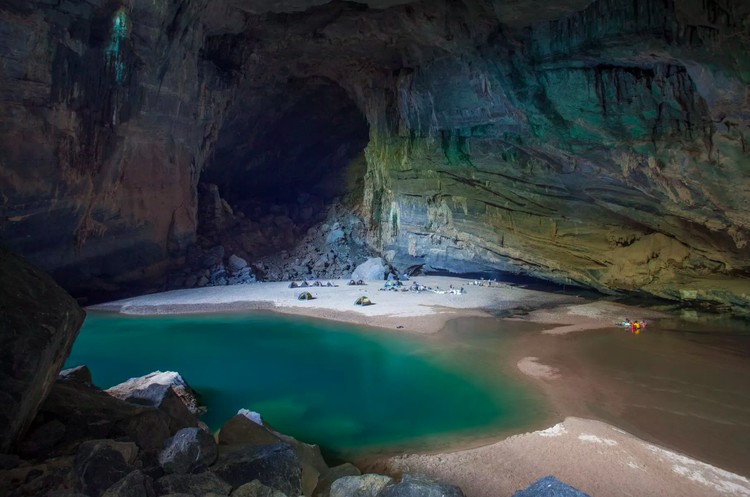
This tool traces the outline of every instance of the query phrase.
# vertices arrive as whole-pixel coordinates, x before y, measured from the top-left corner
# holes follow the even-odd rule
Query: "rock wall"
[[[96,0],[55,2],[5,2],[0,12],[0,62],[4,68],[0,77],[0,110],[3,132],[0,137],[0,236],[13,248],[52,273],[61,284],[78,295],[97,297],[99,292],[117,291],[123,283],[136,282],[142,287],[163,269],[159,266],[186,246],[195,234],[195,185],[231,89],[207,54],[200,55],[207,29],[196,17],[208,2],[118,2]]]
[[[329,106],[304,103],[316,97],[306,80],[340,87],[368,121],[370,138],[365,153],[367,168],[359,213],[367,225],[369,244],[397,266],[417,265],[455,271],[503,269],[612,292],[629,292],[748,308],[750,263],[746,254],[750,233],[747,136],[750,131],[750,7],[738,0],[497,2],[489,0],[398,2],[250,1],[116,2],[70,0],[59,4],[12,2],[0,12],[1,57],[6,70],[0,85],[5,131],[1,139],[2,238],[49,270],[69,288],[119,288],[127,282],[147,283],[180,257],[195,234],[196,185],[217,141],[229,145],[220,156],[238,160],[231,123],[236,121],[259,137],[278,107],[265,97],[299,84],[300,109],[322,114]],[[242,172],[275,171],[262,156],[283,154],[286,146],[264,146]],[[316,133],[315,126],[300,128],[290,121],[289,133]]]

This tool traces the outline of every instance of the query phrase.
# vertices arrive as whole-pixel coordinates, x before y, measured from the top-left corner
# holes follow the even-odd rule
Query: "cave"
[[[266,92],[253,88],[243,91],[229,112],[218,136],[213,154],[201,176],[200,182],[216,185],[219,195],[231,205],[234,214],[272,224],[279,224],[279,216],[289,219],[292,227],[288,237],[257,244],[243,253],[255,259],[279,250],[292,250],[297,240],[313,225],[323,220],[333,202],[343,202],[352,206],[360,204],[365,171],[362,156],[369,139],[368,125],[364,116],[344,90],[333,82],[320,78],[293,79]],[[209,234],[217,232],[209,216],[199,217],[198,234]],[[200,202],[205,195],[199,197],[198,212],[207,210]],[[201,226],[200,219],[205,219],[207,226]],[[199,186],[199,193],[206,188]]]
[[[620,424],[649,440],[744,474],[731,482],[748,491],[748,426],[729,415],[708,449],[678,433],[663,437],[704,405],[677,406],[704,397],[735,412],[748,412],[746,394],[724,399],[721,381],[741,383],[747,376],[747,320],[750,312],[750,4],[745,0],[58,0],[5,0],[0,2],[0,406],[0,465],[0,494],[10,489],[18,496],[74,489],[92,497],[119,495],[114,487],[126,473],[145,495],[179,493],[169,479],[212,477],[218,470],[192,466],[184,477],[156,462],[164,442],[183,428],[210,445],[194,411],[186,414],[167,387],[163,407],[115,401],[79,369],[57,378],[82,323],[95,322],[98,312],[137,314],[227,312],[230,320],[260,310],[304,315],[292,327],[304,328],[315,317],[404,332],[435,333],[457,340],[447,349],[463,350],[462,333],[475,333],[481,319],[501,319],[515,338],[504,366],[547,392],[582,392],[580,399],[556,398],[563,412]],[[594,442],[603,450],[631,442],[614,429],[567,420],[522,440],[577,444],[581,461]],[[623,385],[603,374],[615,363],[626,376],[641,366],[650,373],[642,405],[628,404]],[[633,495],[660,494],[662,475],[638,476],[605,488],[587,480],[575,480],[601,496],[624,484]],[[94,453],[111,465],[106,488],[91,488],[70,479]],[[712,471],[701,465],[669,469],[682,456],[647,449],[671,478]],[[478,363],[493,362],[481,342],[495,340],[494,321],[476,337]],[[130,319],[147,331],[156,320],[114,316],[112,330]],[[63,454],[64,471],[49,473],[44,458]],[[356,364],[368,382],[367,361],[389,363],[377,352]],[[545,342],[548,337],[575,329],[592,335]],[[262,431],[290,459],[291,442]],[[702,430],[715,413],[708,411],[688,427]],[[674,485],[687,496],[716,490]],[[484,496],[480,483],[468,479],[469,496]],[[340,475],[322,463],[314,479]],[[221,481],[212,491],[228,495],[236,485]],[[611,477],[605,468],[587,466],[583,473]],[[502,481],[507,495],[520,489],[519,481]],[[166,360],[176,348],[167,347],[150,356]],[[568,353],[587,360],[578,365],[561,359]],[[47,398],[61,411],[39,411]],[[670,405],[666,392],[687,394]],[[652,467],[624,461],[627,471]],[[679,485],[703,485],[703,475]],[[612,412],[591,408],[601,399]],[[357,432],[357,421],[345,420],[346,429]],[[328,495],[312,486],[303,495]],[[300,420],[307,408],[291,405]],[[313,298],[298,301],[301,287]],[[335,332],[320,342],[337,342]]]

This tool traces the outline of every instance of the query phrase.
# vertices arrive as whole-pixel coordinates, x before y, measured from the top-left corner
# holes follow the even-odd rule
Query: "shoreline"
[[[460,486],[468,497],[508,496],[549,473],[595,497],[635,494],[677,496],[734,495],[750,497],[750,480],[651,443],[603,421],[572,416],[553,392],[559,371],[527,353],[510,367],[521,381],[528,382],[548,399],[553,410],[547,419],[564,421],[544,430],[482,438],[463,444],[452,444],[445,450],[399,455],[385,454],[359,460],[364,469],[393,474],[417,471]],[[383,282],[368,282],[367,286],[348,286],[344,280],[336,280],[337,287],[288,288],[286,282],[171,291],[91,306],[90,310],[136,315],[151,315],[254,311],[268,311],[350,323],[405,333],[432,334],[439,332],[451,320],[468,316],[493,317],[499,313],[510,313],[509,321],[525,321],[543,325],[541,333],[553,340],[572,333],[613,327],[625,317],[650,320],[672,316],[661,312],[610,302],[524,289],[503,284],[490,287],[467,285],[471,280],[449,277],[415,277],[420,284],[443,289],[465,287],[466,294],[378,291]],[[364,294],[375,303],[367,307],[354,306],[353,301]],[[316,300],[298,301],[295,297],[304,290],[314,293]]]

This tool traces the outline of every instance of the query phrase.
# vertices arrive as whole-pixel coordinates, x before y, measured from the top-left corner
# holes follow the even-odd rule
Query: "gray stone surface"
[[[277,490],[264,485],[259,480],[254,480],[241,486],[240,486],[231,493],[231,497],[286,497],[285,494]]]
[[[86,365],[82,365],[60,371],[59,378],[69,381],[73,381],[81,383],[88,385],[92,385],[92,378],[91,373],[89,369]]]
[[[206,467],[214,463],[218,454],[216,444],[212,435],[197,427],[182,428],[172,437],[166,441],[164,449],[159,453],[159,463],[167,473],[190,473],[196,469]]]
[[[385,279],[386,268],[381,258],[371,258],[355,268],[351,276],[352,279],[357,280],[361,279],[366,280],[374,280],[381,281]]]
[[[53,384],[71,348],[84,318],[84,313],[73,299],[47,275],[22,258],[0,247],[0,332],[0,435],[0,452],[7,452],[20,438],[29,427],[40,406]]]
[[[113,485],[102,494],[102,497],[155,497],[155,493],[152,479],[139,470],[134,470],[119,481]]]
[[[423,476],[408,475],[403,475],[401,482],[387,486],[379,494],[380,497],[464,497],[460,488],[456,486],[439,482]]]
[[[384,475],[374,474],[366,474],[359,476],[346,476],[338,479],[333,482],[330,489],[330,497],[377,497],[384,488],[393,482],[392,478]]]
[[[589,497],[588,495],[558,480],[553,476],[547,476],[537,481],[525,489],[514,493],[512,497]]]
[[[223,496],[228,495],[233,486],[224,481],[211,471],[207,471],[202,473],[192,474],[175,474],[167,475],[158,479],[155,483],[155,488],[157,495],[161,495],[173,493],[183,493],[195,495],[204,495],[211,492]]]
[[[82,443],[77,450],[75,458],[74,469],[76,480],[76,490],[93,497],[100,497],[106,490],[119,481],[134,469],[130,464],[134,458],[135,451],[128,444],[121,444],[112,440],[95,440]]]
[[[216,463],[212,466],[211,470],[224,480],[231,484],[233,489],[256,479],[267,486],[280,491],[288,496],[299,496],[302,492],[300,463],[292,448],[287,443],[278,443],[273,445],[236,447],[230,446],[222,450]]]

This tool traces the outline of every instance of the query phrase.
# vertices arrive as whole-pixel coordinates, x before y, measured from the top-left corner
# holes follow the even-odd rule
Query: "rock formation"
[[[7,452],[28,429],[40,405],[45,399],[69,353],[85,315],[72,298],[47,275],[21,258],[0,247],[0,333],[0,454]],[[47,432],[56,432],[58,427],[54,425],[48,427]]]
[[[750,121],[750,6],[740,0],[650,0],[460,1],[192,0],[176,3],[85,0],[11,2],[0,8],[2,134],[0,138],[0,238],[50,272],[75,295],[101,299],[113,294],[159,288],[166,271],[179,265],[196,236],[200,179],[214,183],[232,207],[296,202],[304,193],[325,203],[344,196],[365,225],[369,247],[401,271],[410,266],[453,271],[506,270],[615,293],[626,292],[746,310],[750,307],[748,136]]]

